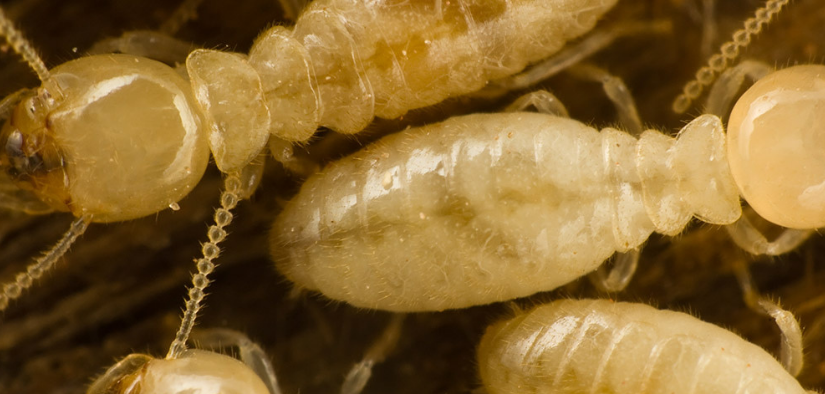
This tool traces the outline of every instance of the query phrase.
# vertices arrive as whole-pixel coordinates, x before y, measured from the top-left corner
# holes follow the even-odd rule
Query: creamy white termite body
[[[344,133],[358,133],[376,117],[396,118],[413,109],[435,104],[449,97],[476,91],[492,80],[516,74],[527,65],[557,52],[567,41],[592,29],[599,17],[612,7],[618,0],[460,0],[456,1],[428,0],[403,1],[319,0],[308,6],[292,28],[277,26],[265,31],[255,42],[248,56],[211,50],[198,50],[189,55],[187,66],[196,94],[206,114],[212,146],[226,145],[225,152],[216,152],[216,160],[220,169],[250,160],[263,148],[270,133],[281,141],[306,142],[320,125]]]
[[[483,384],[490,394],[544,393],[673,393],[772,393],[807,393],[797,381],[769,354],[759,347],[726,330],[683,313],[659,310],[644,304],[618,303],[606,300],[562,300],[540,307],[489,327],[478,348],[478,363]]]
[[[328,297],[363,307],[399,311],[418,311],[460,308],[510,299],[552,289],[591,272],[615,252],[637,248],[654,231],[666,234],[678,234],[694,215],[710,223],[733,223],[741,214],[738,194],[725,158],[725,136],[718,117],[705,115],[688,124],[676,139],[648,130],[638,139],[614,129],[596,130],[574,120],[536,113],[508,113],[464,116],[390,136],[332,165],[306,183],[277,219],[272,232],[272,252],[280,271],[302,288],[320,291]]]
[[[293,28],[273,27],[258,37],[249,55],[197,49],[185,60],[189,81],[167,65],[132,55],[99,55],[83,57],[48,70],[19,32],[4,15],[0,20],[8,42],[31,64],[43,83],[42,87],[2,102],[2,110],[16,104],[0,133],[0,167],[9,174],[12,181],[32,193],[4,195],[4,205],[24,209],[68,211],[78,217],[74,226],[46,256],[4,287],[0,300],[1,311],[49,267],[85,229],[88,222],[111,222],[135,219],[174,206],[198,183],[208,163],[210,150],[220,171],[238,177],[227,182],[244,185],[232,198],[248,196],[259,178],[253,163],[273,135],[273,151],[279,159],[288,159],[284,143],[308,140],[319,125],[348,133],[360,132],[375,116],[396,117],[411,109],[434,104],[445,98],[478,90],[490,80],[514,74],[530,63],[557,52],[567,40],[587,32],[617,0],[493,0],[415,1],[319,0],[307,8]],[[35,196],[49,207],[31,204]],[[11,182],[0,176],[0,186]]]
[[[186,61],[191,85],[170,67],[148,59],[126,55],[97,55],[78,59],[42,72],[43,87],[24,97],[0,136],[6,148],[0,152],[0,163],[18,181],[53,208],[100,222],[127,220],[157,212],[181,199],[201,178],[211,150],[219,168],[225,173],[238,172],[260,154],[271,134],[289,141],[306,141],[320,124],[347,133],[357,133],[376,116],[397,117],[414,108],[434,104],[448,97],[475,91],[492,79],[517,73],[528,64],[556,52],[567,40],[587,32],[616,0],[437,1],[392,1],[320,0],[310,5],[292,29],[276,26],[264,32],[254,45],[249,56],[208,50],[194,51]]]

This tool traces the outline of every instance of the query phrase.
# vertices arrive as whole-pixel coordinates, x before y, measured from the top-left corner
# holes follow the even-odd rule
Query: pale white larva
[[[272,252],[280,271],[302,288],[321,291],[326,296],[362,307],[401,311],[442,310],[496,302],[552,289],[591,272],[613,253],[637,248],[654,231],[669,234],[679,233],[694,214],[712,223],[731,223],[740,213],[738,195],[724,158],[724,133],[717,117],[703,116],[686,126],[678,140],[653,131],[644,132],[640,140],[614,129],[596,130],[572,119],[535,113],[473,114],[389,136],[311,177],[275,221],[271,240]]]
[[[656,309],[644,304],[622,303],[605,300],[563,300],[547,304],[493,325],[487,329],[478,350],[478,365],[483,384],[490,394],[582,392],[641,393],[766,393],[807,393],[794,378],[768,353],[731,332],[683,313]]]

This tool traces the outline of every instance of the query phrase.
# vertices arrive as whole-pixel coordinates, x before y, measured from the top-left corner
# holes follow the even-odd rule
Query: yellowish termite
[[[69,211],[77,218],[70,230],[48,254],[4,286],[0,302],[1,311],[60,257],[91,222],[110,222],[136,219],[173,206],[199,182],[211,154],[220,170],[227,174],[226,188],[198,270],[203,276],[211,271],[234,206],[251,191],[259,178],[258,165],[251,164],[270,140],[304,142],[322,125],[347,134],[361,131],[375,116],[398,117],[407,111],[479,89],[492,79],[513,75],[527,65],[559,50],[565,42],[590,30],[601,15],[612,7],[616,0],[496,1],[382,1],[318,0],[303,12],[293,27],[274,26],[259,35],[248,55],[198,49],[187,56],[185,70],[189,80],[167,65],[145,58],[125,54],[85,56],[49,70],[6,17],[0,25],[10,45],[27,60],[42,82],[42,87],[7,97],[1,109],[8,119],[0,133],[0,164],[8,175],[0,184],[16,183],[29,194],[4,196],[4,205],[21,209]]]
[[[94,381],[88,389],[87,394],[174,394],[197,393],[238,394],[282,394],[274,368],[263,350],[242,333],[226,329],[205,329],[198,334],[197,342],[208,347],[236,348],[240,360],[212,351],[193,349],[186,349],[177,354],[160,359],[148,355],[133,353],[120,360]],[[366,352],[363,358],[350,369],[341,388],[341,394],[360,394],[370,379],[373,366],[383,360],[396,344],[401,333],[404,315],[394,315],[386,329]]]
[[[825,96],[825,66],[796,66],[772,73],[755,84],[738,101],[730,119],[727,141],[721,119],[713,114],[700,115],[683,128],[676,139],[650,129],[637,137],[610,127],[599,131],[574,120],[546,114],[514,113],[464,116],[390,136],[332,165],[307,181],[274,223],[271,245],[278,269],[299,286],[360,307],[400,311],[426,311],[459,308],[496,302],[554,289],[597,269],[612,253],[636,250],[654,232],[677,235],[694,216],[708,223],[729,225],[734,239],[748,252],[778,254],[797,247],[816,228],[825,226],[825,194],[818,193],[825,171],[817,152],[805,147],[819,145],[817,109]],[[734,82],[763,68],[746,61],[719,82],[711,96],[711,113],[720,113],[740,86]],[[793,228],[771,243],[741,218],[740,193],[760,215],[776,224]]]
[[[768,353],[731,332],[684,313],[656,309],[645,304],[623,303],[604,300],[563,300],[541,306],[489,327],[478,348],[478,362],[481,378],[486,389],[491,394],[579,392],[648,393],[807,393],[794,378]]]

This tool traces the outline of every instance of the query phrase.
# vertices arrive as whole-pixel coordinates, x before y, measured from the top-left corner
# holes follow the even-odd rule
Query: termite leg
[[[192,44],[173,38],[184,24],[197,17],[197,9],[204,0],[184,0],[166,21],[156,31],[138,30],[124,33],[121,37],[105,39],[98,42],[87,52],[92,55],[114,53],[121,53],[150,58],[169,64],[182,63],[186,60],[187,56],[195,48]]]
[[[643,130],[641,120],[639,116],[635,102],[629,90],[622,79],[611,74],[599,67],[589,64],[579,64],[572,67],[566,71],[572,76],[602,84],[605,93],[617,110],[620,121],[625,130],[636,137],[640,136]]]
[[[119,37],[106,39],[99,41],[90,48],[87,54],[94,55],[113,53],[121,53],[153,59],[169,64],[183,63],[186,59],[188,55],[195,47],[191,44],[175,38],[164,33],[153,31],[146,31],[143,30],[127,32]]]
[[[809,238],[813,234],[813,230],[786,229],[774,241],[768,241],[764,235],[757,229],[753,225],[744,214],[737,221],[732,224],[725,226],[727,231],[735,243],[741,248],[749,253],[756,255],[766,255],[773,256],[780,255],[795,249]]]
[[[612,259],[612,268],[608,262],[604,263],[595,271],[588,275],[588,278],[593,285],[599,289],[606,292],[618,292],[625,289],[634,275],[638,266],[640,251],[634,249],[626,252],[615,253]]]
[[[745,60],[722,73],[712,87],[708,95],[705,112],[711,114],[724,118],[729,112],[735,97],[740,91],[745,82],[746,77],[755,82],[774,70],[767,64],[761,62],[750,60]]]
[[[550,114],[566,118],[570,116],[563,103],[553,94],[545,90],[537,90],[539,91],[530,92],[521,96],[505,108],[503,112],[521,112],[532,106],[540,113]]]
[[[734,265],[736,274],[744,295],[744,300],[750,309],[774,319],[781,333],[780,361],[784,368],[793,376],[798,376],[803,367],[804,361],[803,354],[802,333],[799,323],[792,313],[781,308],[779,304],[759,296],[745,261],[739,261]]]
[[[371,376],[373,366],[377,363],[383,361],[386,357],[395,347],[400,337],[402,325],[405,315],[403,314],[396,314],[391,317],[390,323],[378,339],[367,351],[363,359],[359,363],[355,364],[346,377],[341,389],[341,394],[360,394]]]
[[[609,26],[595,31],[582,40],[567,47],[549,58],[539,63],[522,73],[493,82],[480,93],[484,95],[491,95],[495,92],[504,92],[523,89],[548,78],[562,71],[609,46],[618,38],[641,34],[662,34],[670,31],[672,27],[669,21],[662,21],[623,23]]]
[[[704,88],[712,84],[719,73],[727,69],[729,64],[738,57],[742,50],[748,46],[754,36],[758,35],[767,23],[768,24],[791,0],[768,0],[763,7],[756,10],[755,15],[744,22],[744,27],[733,33],[732,39],[721,46],[719,52],[708,59],[708,64],[697,71],[694,79],[685,85],[682,92],[674,101],[672,105],[672,111],[681,114],[688,110],[695,99],[701,95]]]
[[[268,145],[271,153],[275,160],[282,164],[286,170],[301,177],[306,178],[320,171],[320,165],[307,156],[302,154],[299,147],[292,142],[284,140],[273,135],[270,135]]]
[[[637,130],[637,134],[641,133],[642,126],[636,109],[635,102],[622,80],[597,67],[590,66],[578,68],[576,76],[602,83],[608,97],[616,107],[622,119],[630,129]],[[615,254],[611,268],[606,263],[588,277],[598,289],[609,292],[617,292],[623,290],[632,278],[637,267],[640,254],[638,250],[630,250],[626,252]],[[536,108],[538,112],[568,117],[567,110],[557,97],[547,91],[541,90],[523,95],[505,109],[508,112],[520,111],[532,106]]]
[[[642,124],[633,98],[622,79],[617,77],[598,67],[590,65],[576,65],[567,70],[576,77],[601,83],[606,95],[616,108],[620,120],[624,128],[632,135],[639,136],[643,130]],[[634,275],[638,265],[640,254],[638,248],[624,252],[617,252],[612,259],[612,264],[603,264],[595,271],[588,276],[592,284],[603,291],[616,292],[623,290],[627,286]]]
[[[256,373],[267,386],[271,394],[281,394],[276,375],[273,367],[266,353],[254,342],[250,340],[247,336],[240,332],[228,329],[204,329],[193,332],[192,341],[198,343],[198,348],[206,348],[219,349],[229,347],[234,347],[238,349],[240,360]]]
[[[262,151],[259,155],[248,164],[242,168],[239,175],[239,179],[241,182],[241,188],[239,191],[239,197],[243,200],[249,199],[261,182],[267,156],[266,151]]]

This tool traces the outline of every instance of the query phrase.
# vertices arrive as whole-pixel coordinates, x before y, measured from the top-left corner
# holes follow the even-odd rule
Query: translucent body
[[[822,129],[825,124],[825,65],[806,65],[792,67],[774,72],[756,82],[738,101],[731,114],[728,132],[728,146],[731,170],[742,194],[751,206],[763,217],[774,223],[790,228],[809,229],[825,227],[825,134]]]
[[[248,56],[207,50],[194,51],[186,61],[191,86],[171,68],[144,58],[122,55],[87,56],[42,73],[43,85],[33,97],[22,102],[0,140],[7,145],[0,164],[11,168],[22,187],[31,189],[54,209],[70,211],[77,216],[90,215],[93,221],[106,222],[132,219],[154,213],[180,200],[199,180],[211,151],[220,170],[227,173],[240,171],[262,152],[271,133],[284,141],[307,141],[319,125],[347,133],[359,132],[376,116],[394,118],[411,109],[434,104],[446,98],[478,90],[490,80],[514,74],[530,63],[555,53],[570,39],[586,33],[616,0],[429,1],[405,1],[319,0],[308,7],[293,28],[273,27],[259,37]]]
[[[556,53],[568,40],[590,31],[600,16],[614,5],[617,0],[558,0],[548,1],[526,0],[398,1],[320,0],[312,3],[301,15],[292,29],[276,26],[263,33],[253,46],[248,57],[248,64],[259,73],[263,92],[249,93],[250,97],[264,96],[272,120],[266,125],[276,137],[291,141],[307,141],[320,125],[344,133],[357,133],[368,125],[374,117],[397,118],[411,109],[432,105],[449,97],[468,93],[482,88],[490,80],[511,75],[522,70],[527,64]],[[214,57],[213,63],[201,62],[197,67],[208,68],[232,59]],[[187,63],[191,75],[194,66]],[[239,114],[238,123],[246,122]],[[236,100],[238,106],[249,105]]]
[[[200,179],[208,162],[209,152],[201,127],[201,116],[196,108],[189,84],[169,67],[152,60],[123,55],[84,58],[66,63],[52,70],[52,93],[42,89],[19,105],[3,129],[2,137],[5,147],[0,159],[24,187],[30,188],[55,209],[71,211],[77,217],[91,213],[97,222],[121,221],[145,216],[164,209],[187,194]]]
[[[387,137],[311,177],[275,221],[270,245],[279,270],[301,287],[320,291],[328,297],[362,307],[399,311],[445,310],[501,301],[552,289],[589,273],[615,252],[637,248],[654,231],[675,235],[695,215],[712,223],[733,223],[741,214],[738,195],[725,160],[724,137],[718,117],[702,116],[684,128],[677,141],[652,130],[644,133],[640,140],[611,128],[599,132],[574,120],[533,113],[469,115]]]
[[[659,310],[643,304],[617,303],[606,300],[562,300],[540,307],[489,327],[479,346],[478,357],[481,379],[490,394],[591,392],[628,393],[806,393],[797,381],[770,355],[761,348],[726,330],[683,313]]]
[[[113,366],[89,388],[88,394],[239,394],[271,394],[264,382],[248,367],[242,362],[231,357],[209,351],[195,350],[188,350],[178,359],[156,359],[142,354],[132,354]]]

